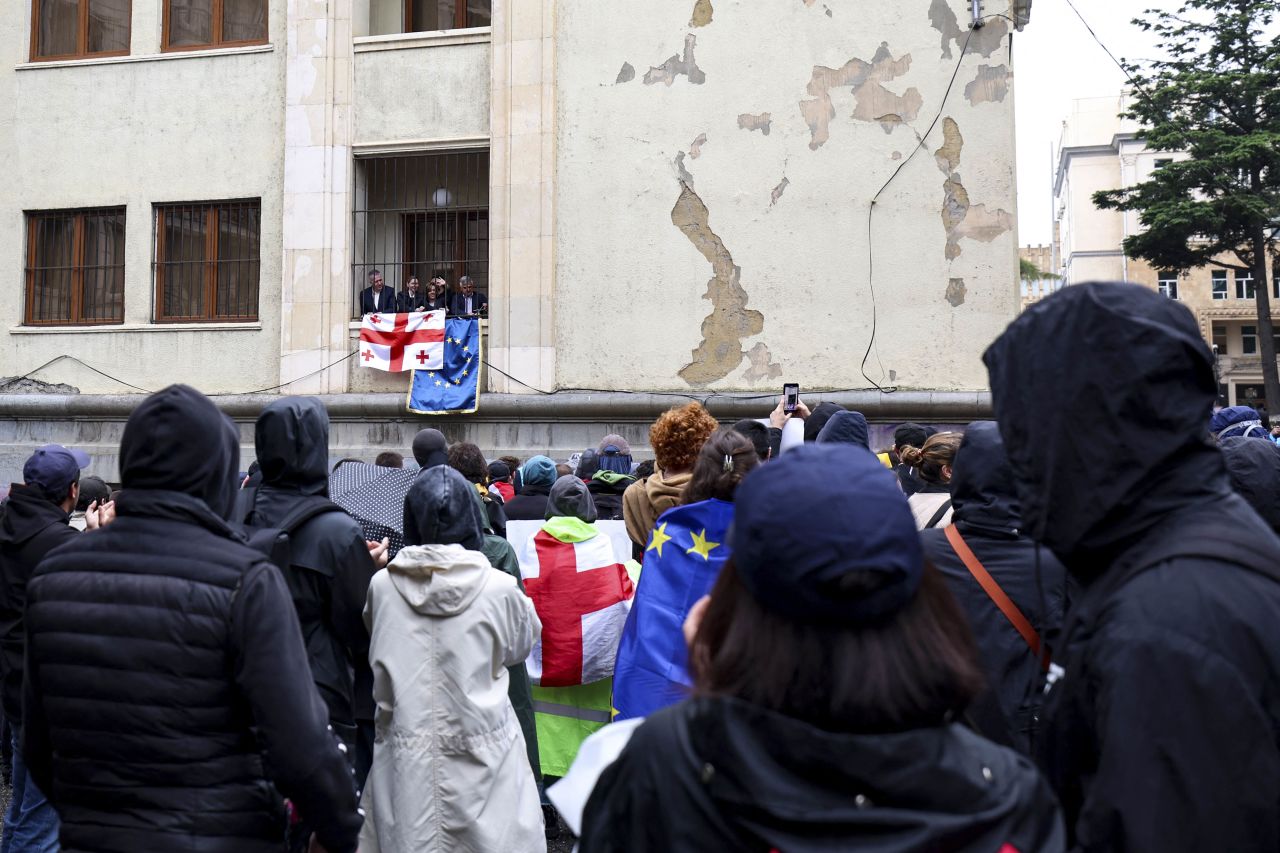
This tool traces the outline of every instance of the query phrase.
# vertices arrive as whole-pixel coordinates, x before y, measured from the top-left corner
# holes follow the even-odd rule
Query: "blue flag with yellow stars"
[[[445,326],[445,337],[443,347],[443,367],[437,370],[414,369],[407,405],[408,410],[415,413],[436,415],[473,413],[477,411],[479,398],[478,382],[482,357],[479,321],[475,318],[447,318]]]
[[[692,685],[682,625],[693,605],[710,591],[729,553],[727,533],[733,518],[734,504],[713,499],[670,509],[660,517],[646,547],[640,579],[618,649],[615,668],[613,702],[616,720],[643,717],[686,698]]]

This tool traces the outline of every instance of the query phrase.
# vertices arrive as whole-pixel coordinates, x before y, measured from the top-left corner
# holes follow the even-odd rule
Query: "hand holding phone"
[[[799,385],[795,383],[786,383],[783,387],[783,411],[788,414],[794,413],[799,403]]]

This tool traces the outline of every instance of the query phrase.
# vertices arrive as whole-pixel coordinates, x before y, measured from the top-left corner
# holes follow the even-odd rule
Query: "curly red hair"
[[[691,402],[684,406],[671,409],[663,413],[650,428],[649,439],[655,455],[658,468],[664,471],[684,471],[692,468],[702,446],[719,425],[715,418],[698,402]]]

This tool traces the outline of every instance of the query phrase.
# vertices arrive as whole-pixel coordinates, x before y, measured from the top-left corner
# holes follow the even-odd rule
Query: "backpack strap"
[[[952,508],[952,500],[950,497],[942,503],[934,514],[926,524],[924,529],[933,529]]]
[[[332,512],[346,512],[343,508],[326,498],[315,496],[307,500],[301,502],[274,526],[291,536],[295,534],[300,528],[315,517]]]
[[[969,572],[982,587],[992,601],[1024,639],[1034,656],[1039,660],[1042,670],[1047,672],[1051,661],[1049,651],[1042,643],[1041,638],[1027,618],[980,562],[954,524],[945,529],[946,538]]]

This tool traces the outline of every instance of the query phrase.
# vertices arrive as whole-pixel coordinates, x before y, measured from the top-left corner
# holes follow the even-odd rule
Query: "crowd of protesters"
[[[35,851],[384,851],[542,851],[556,833],[571,832],[583,851],[641,851],[1279,851],[1280,844],[1280,448],[1263,418],[1247,406],[1216,410],[1213,358],[1186,308],[1140,287],[1093,283],[1066,289],[1028,309],[986,351],[995,419],[949,431],[907,422],[879,449],[864,415],[827,402],[723,426],[696,401],[661,414],[648,432],[653,462],[638,461],[625,437],[611,433],[572,459],[496,457],[427,428],[401,454],[329,464],[329,420],[320,400],[290,396],[267,405],[255,424],[255,464],[242,473],[237,429],[206,396],[180,385],[147,397],[128,418],[119,453],[120,491],[112,493],[83,452],[51,444],[34,451],[0,511],[0,702],[11,738],[12,793],[0,853]],[[348,462],[372,479],[394,470],[394,536],[383,537],[330,489]]]

